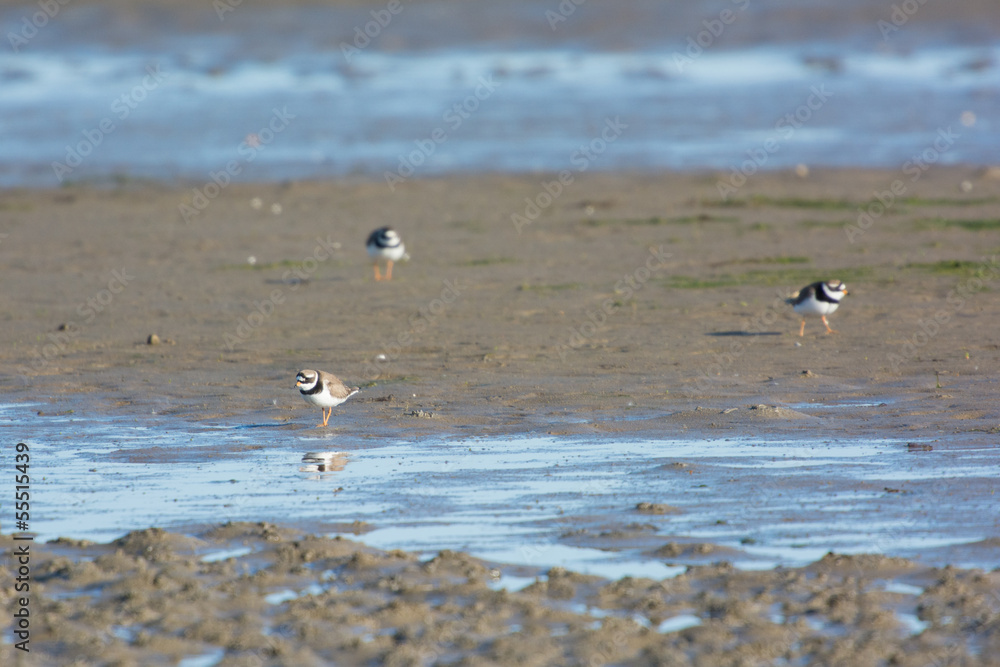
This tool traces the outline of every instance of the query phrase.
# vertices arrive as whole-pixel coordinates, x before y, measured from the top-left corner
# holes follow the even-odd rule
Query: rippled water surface
[[[433,439],[382,443],[267,426],[179,424],[167,418],[133,419],[37,416],[30,406],[10,405],[0,412],[6,442],[25,441],[31,448],[32,506],[31,527],[44,541],[61,536],[104,541],[153,525],[177,530],[225,521],[265,521],[299,525],[318,533],[357,521],[369,524],[360,539],[373,546],[430,552],[455,548],[498,562],[564,566],[610,577],[628,574],[663,578],[681,571],[650,552],[666,543],[710,543],[730,550],[713,557],[751,568],[806,564],[832,550],[842,553],[885,553],[936,562],[982,566],[996,557],[996,549],[961,551],[962,547],[996,535],[997,448],[935,446],[915,448],[897,440],[805,440],[572,438]],[[642,502],[670,506],[663,514],[636,511]]]
[[[210,11],[188,15],[67,7],[31,39],[0,51],[0,185],[52,186],[72,182],[144,178],[226,182],[361,176],[378,179],[474,171],[705,169],[754,171],[798,165],[906,167],[916,164],[993,163],[1000,147],[996,123],[1000,38],[984,27],[926,26],[884,38],[874,22],[841,20],[826,33],[814,25],[807,29],[781,2],[732,3],[736,17],[717,37],[711,33],[720,11],[718,3],[626,3],[627,11],[612,11],[605,2],[582,7],[565,22],[550,25],[548,4],[525,1],[456,9],[456,3],[408,4],[384,26],[371,27],[371,9],[355,7],[241,8],[220,18]],[[17,35],[27,9],[0,9],[0,23]],[[366,28],[375,38],[358,37]]]

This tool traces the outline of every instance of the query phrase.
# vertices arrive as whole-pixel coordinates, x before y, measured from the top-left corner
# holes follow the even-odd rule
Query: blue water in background
[[[934,156],[936,163],[992,164],[1000,152],[996,113],[1000,90],[1000,28],[908,24],[885,37],[874,21],[848,20],[803,31],[796,14],[777,2],[727,2],[583,4],[562,22],[549,25],[557,4],[524,0],[508,3],[424,3],[402,3],[388,21],[380,4],[351,7],[236,8],[220,17],[210,9],[173,14],[165,8],[118,10],[68,4],[29,40],[20,40],[36,6],[0,9],[0,186],[57,186],[66,182],[101,182],[140,178],[202,182],[226,170],[233,181],[259,181],[356,176],[376,179],[492,171],[708,169],[730,171],[753,159],[762,170],[807,166],[863,166],[897,168],[929,148],[947,127],[958,139]],[[612,142],[601,138],[609,121],[623,128]],[[814,3],[809,6],[857,6],[865,3]],[[729,25],[719,22],[725,10],[733,11]],[[367,42],[360,37],[366,28],[376,36]]]

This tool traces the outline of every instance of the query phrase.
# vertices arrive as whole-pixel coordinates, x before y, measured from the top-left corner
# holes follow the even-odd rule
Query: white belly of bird
[[[405,253],[405,248],[401,243],[399,246],[382,248],[373,245],[368,247],[368,253],[372,259],[380,259],[389,260],[396,262],[401,260]]]
[[[348,399],[343,399],[337,398],[326,392],[321,392],[316,394],[303,394],[303,396],[307,402],[325,408],[334,407],[342,403]]]
[[[820,301],[815,299],[808,299],[802,303],[794,306],[795,312],[805,315],[828,315],[834,312],[838,307],[840,303],[832,303],[824,301]]]

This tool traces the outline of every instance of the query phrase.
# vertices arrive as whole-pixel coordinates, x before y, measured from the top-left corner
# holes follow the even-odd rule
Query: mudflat
[[[625,578],[613,582],[555,567],[544,572],[489,563],[447,550],[423,561],[406,552],[373,550],[348,539],[319,537],[267,524],[231,523],[189,536],[152,529],[133,532],[107,545],[60,539],[35,555],[34,631],[30,656],[0,644],[5,664],[61,664],[172,665],[183,659],[221,665],[442,665],[659,665],[826,664],[923,666],[930,664],[995,665],[998,646],[997,620],[1000,581],[995,572],[920,567],[904,560],[875,556],[828,556],[805,568],[741,572],[724,563],[691,567],[672,579]],[[14,588],[7,569],[0,572],[4,593]],[[4,536],[0,541],[6,549],[14,543]]]
[[[291,386],[300,367],[328,370],[364,391],[334,414],[335,428],[366,436],[475,430],[500,433],[544,428],[547,415],[573,414],[586,420],[566,430],[650,429],[666,433],[693,426],[709,429],[816,429],[795,419],[758,419],[746,406],[859,402],[825,427],[840,433],[888,433],[992,442],[999,422],[993,394],[998,355],[997,250],[1000,246],[1000,177],[994,169],[932,168],[915,176],[899,171],[838,170],[756,175],[725,199],[719,193],[724,174],[582,174],[564,186],[555,175],[492,175],[408,181],[389,188],[383,181],[233,185],[203,200],[204,187],[127,186],[5,191],[0,208],[6,236],[0,245],[9,285],[1,300],[5,393],[15,400],[83,401],[95,408],[202,420],[220,416],[296,422],[312,427],[314,417]],[[838,334],[826,334],[819,320],[807,321],[804,338],[785,297],[810,282],[831,279],[845,280],[850,294],[830,320]],[[388,224],[398,229],[413,260],[396,266],[392,282],[376,282],[363,244],[371,229]],[[433,413],[436,419],[397,419],[413,409]],[[637,420],[601,420],[627,412]]]

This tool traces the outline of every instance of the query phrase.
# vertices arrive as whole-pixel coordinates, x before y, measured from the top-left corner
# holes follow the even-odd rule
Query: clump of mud
[[[217,665],[406,665],[697,664],[701,665],[820,664],[920,666],[931,664],[990,665],[1000,653],[1000,573],[919,566],[907,561],[876,556],[829,556],[805,568],[742,572],[725,563],[692,566],[676,578],[659,581],[627,577],[615,582],[558,568],[528,572],[536,581],[518,590],[504,590],[505,574],[525,575],[525,570],[486,562],[448,550],[425,562],[411,553],[379,551],[339,537],[319,537],[268,524],[230,523],[188,537],[153,528],[135,532],[106,545],[61,540],[38,546],[33,564],[31,655],[40,664],[151,665],[198,657]],[[9,604],[13,584],[11,572],[0,570],[0,603]],[[711,552],[711,545],[667,545],[663,556],[694,549]],[[14,664],[14,648],[0,645],[1,664]]]

